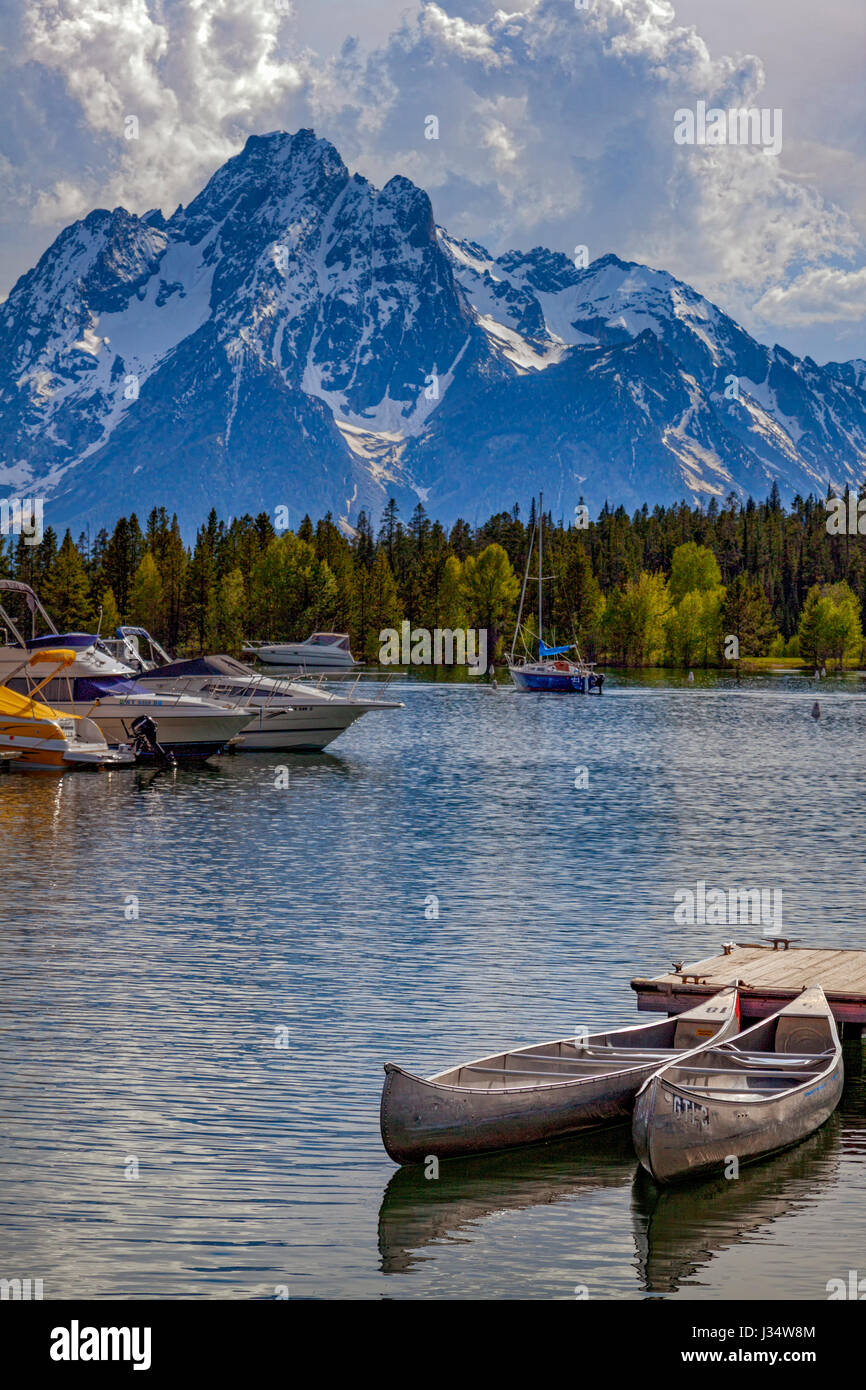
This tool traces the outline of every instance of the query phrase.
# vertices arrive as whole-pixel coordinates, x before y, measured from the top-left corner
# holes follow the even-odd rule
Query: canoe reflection
[[[735,1180],[717,1176],[683,1186],[659,1189],[642,1167],[636,1172],[632,1190],[633,1231],[638,1257],[638,1268],[644,1291],[652,1293],[674,1293],[716,1255],[781,1217],[812,1205],[836,1174],[841,1154],[841,1123],[837,1114],[824,1127],[795,1147],[758,1164],[743,1167]]]
[[[548,1204],[606,1187],[626,1186],[632,1179],[636,1162],[628,1127],[621,1125],[545,1145],[441,1163],[439,1179],[425,1179],[423,1165],[398,1168],[385,1189],[379,1215],[379,1247],[383,1274],[404,1273],[433,1255],[419,1255],[420,1249],[441,1241],[456,1240],[463,1229],[494,1214]]]

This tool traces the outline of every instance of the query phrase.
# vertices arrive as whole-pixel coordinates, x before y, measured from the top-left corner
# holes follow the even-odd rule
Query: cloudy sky
[[[97,206],[123,205],[138,212],[189,201],[219,164],[241,147],[248,133],[310,126],[334,142],[348,164],[380,184],[399,171],[428,189],[439,223],[496,251],[543,244],[572,254],[577,245],[666,268],[715,300],[759,338],[823,360],[866,356],[866,84],[862,83],[866,6],[855,0],[515,0],[512,13],[486,0],[243,0],[7,0],[0,18],[0,60],[4,95],[0,121],[0,293],[5,294],[66,223]],[[674,112],[701,102],[720,108],[751,106],[782,110],[782,149],[776,156],[753,147],[679,145],[673,140]],[[425,119],[437,116],[439,139],[425,139]],[[126,139],[131,115],[138,121],[138,139]]]

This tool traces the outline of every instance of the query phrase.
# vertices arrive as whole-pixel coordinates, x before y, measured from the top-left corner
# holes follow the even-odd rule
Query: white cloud
[[[849,269],[862,244],[849,214],[821,198],[808,168],[816,156],[842,193],[860,156],[833,148],[831,132],[810,132],[811,146],[785,146],[777,159],[748,148],[679,146],[673,143],[674,111],[702,99],[721,108],[765,104],[763,63],[752,54],[713,54],[694,26],[679,24],[668,0],[594,0],[582,11],[569,0],[518,0],[520,10],[496,9],[496,0],[437,0],[407,15],[383,45],[367,54],[352,39],[329,61],[293,45],[294,26],[273,0],[19,0],[23,46],[16,54],[22,90],[32,86],[29,117],[59,90],[67,107],[53,136],[53,178],[25,158],[2,178],[19,205],[27,197],[34,218],[57,227],[97,205],[121,203],[136,211],[188,201],[249,133],[311,125],[334,142],[347,162],[380,183],[402,172],[430,192],[439,222],[496,250],[542,243],[569,253],[577,244],[663,267],[687,280],[763,337],[789,327],[803,350],[802,329],[836,321],[840,338],[850,333],[861,272]],[[124,139],[124,119],[138,117],[140,139]],[[439,140],[425,139],[426,116],[439,119]]]
[[[86,130],[101,137],[105,168],[98,173],[66,177],[41,195],[34,209],[39,220],[61,219],[95,203],[121,204],[138,209],[153,206],[171,207],[193,195],[216,167],[236,152],[244,137],[268,118],[272,125],[290,124],[290,99],[304,88],[306,57],[290,60],[279,53],[286,12],[272,0],[246,0],[241,7],[228,0],[193,0],[171,7],[142,0],[42,0],[29,0],[24,13],[25,59],[61,76],[70,97],[78,104]],[[138,139],[127,138],[129,116],[138,118]]]
[[[673,143],[674,110],[700,100],[724,108],[760,105],[765,73],[758,57],[738,54],[713,57],[695,28],[676,24],[673,7],[662,0],[597,0],[584,12],[561,0],[524,0],[520,13],[507,14],[480,0],[452,0],[467,22],[450,21],[439,4],[428,4],[365,64],[335,59],[310,93],[317,126],[369,175],[381,181],[399,168],[432,192],[437,218],[454,232],[483,242],[493,249],[542,243],[567,251],[576,244],[661,266],[689,281],[757,331],[756,298],[770,308],[774,292],[808,268],[846,260],[861,247],[848,214],[826,203],[808,180],[786,169],[785,154],[771,159],[755,148],[679,146]],[[423,116],[429,112],[440,117],[440,141],[423,140]]]
[[[841,320],[862,321],[866,318],[866,269],[850,272],[831,267],[820,267],[808,271],[783,288],[779,286],[769,290],[755,306],[756,315],[774,323],[790,326],[801,326],[820,322],[829,323]]]

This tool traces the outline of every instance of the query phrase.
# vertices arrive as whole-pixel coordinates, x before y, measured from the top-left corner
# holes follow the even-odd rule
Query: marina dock
[[[768,943],[724,943],[720,954],[689,964],[674,961],[672,972],[649,978],[637,977],[630,982],[638,996],[638,1010],[678,1013],[690,1008],[725,987],[739,982],[742,1018],[759,1019],[776,1011],[810,985],[821,985],[846,1038],[863,1037],[866,1032],[866,950],[814,948],[791,945],[788,938],[778,938]]]

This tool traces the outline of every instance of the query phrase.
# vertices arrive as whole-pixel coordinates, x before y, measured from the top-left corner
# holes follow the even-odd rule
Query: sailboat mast
[[[543,584],[543,494],[539,492],[539,512],[538,519],[539,535],[538,558],[538,625],[539,647],[539,659],[541,654],[542,630],[542,606]]]
[[[534,541],[536,521],[533,526],[530,536],[529,546],[524,574],[517,619],[513,637],[510,655],[510,659],[513,663],[516,643],[521,624],[524,601],[529,574]]]

